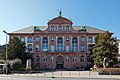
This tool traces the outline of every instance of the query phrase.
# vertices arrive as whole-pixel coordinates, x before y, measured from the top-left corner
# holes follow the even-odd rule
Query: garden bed
[[[98,73],[100,75],[120,75],[120,68],[107,68],[103,69],[104,68],[100,69],[99,68]]]

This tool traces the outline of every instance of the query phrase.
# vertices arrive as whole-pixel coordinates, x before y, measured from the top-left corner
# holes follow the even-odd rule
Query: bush
[[[22,68],[22,64],[21,60],[16,59],[13,64],[12,66],[12,70],[20,70],[21,66]]]

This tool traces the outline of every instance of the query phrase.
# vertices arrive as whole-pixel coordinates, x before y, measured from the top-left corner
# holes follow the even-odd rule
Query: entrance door
[[[64,61],[62,56],[58,56],[57,59],[56,64],[56,68],[59,69],[63,69],[64,67]]]

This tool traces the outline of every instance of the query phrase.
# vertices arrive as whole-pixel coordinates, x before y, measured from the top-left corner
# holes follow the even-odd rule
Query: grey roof
[[[102,30],[88,26],[73,26],[73,29],[76,30],[77,30],[82,27],[85,27],[88,33],[104,33],[106,31]]]
[[[36,27],[40,29],[42,31],[46,30],[48,27],[49,26],[32,26],[25,28],[12,32],[13,33],[34,33],[34,27]],[[102,30],[95,28],[87,26],[84,26],[85,27],[88,33],[104,33],[106,31]],[[73,26],[74,31],[75,30],[79,30],[79,28],[84,27],[82,26]]]

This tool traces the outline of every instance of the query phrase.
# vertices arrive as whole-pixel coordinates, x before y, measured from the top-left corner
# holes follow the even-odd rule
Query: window
[[[80,58],[80,62],[84,62],[84,56],[81,56]]]
[[[75,52],[77,51],[77,38],[73,38],[72,43],[72,51]]]
[[[50,31],[54,31],[54,26],[51,26]]]
[[[62,31],[62,26],[58,26],[58,31]]]
[[[32,37],[28,37],[28,38],[27,42],[30,43],[32,43]]]
[[[51,41],[54,41],[54,36],[51,36]]]
[[[21,42],[25,42],[25,38],[23,37],[21,37],[20,40]]]
[[[70,50],[70,46],[68,45],[66,45],[66,52],[69,52]]]
[[[86,51],[85,50],[85,49],[84,45],[81,45],[80,50],[82,52]]]
[[[32,51],[32,44],[29,44],[28,47],[28,51]]]
[[[69,62],[69,56],[66,56],[66,62]]]
[[[58,48],[57,47],[58,51],[62,51],[63,46],[62,48],[63,45],[62,42],[63,44],[62,38],[58,38],[58,44],[57,42]]]
[[[50,48],[52,49],[50,49],[52,53],[53,51],[54,53],[54,45],[50,45],[52,46]]]
[[[36,62],[40,62],[40,57],[38,56],[36,56]]]
[[[43,58],[44,62],[47,62],[47,57],[46,56]]]
[[[88,41],[89,43],[93,43],[93,38],[92,37],[88,37]]]
[[[66,31],[69,32],[70,30],[69,26],[66,26]]]
[[[40,46],[36,45],[36,52],[39,52],[40,50]]]
[[[54,56],[51,56],[51,62],[54,62]]]
[[[73,57],[73,62],[76,62],[76,56]]]
[[[92,48],[92,46],[90,45],[88,45],[88,50],[89,52]]]
[[[80,42],[84,42],[85,38],[84,40],[84,36],[82,36],[80,40],[82,41]]]
[[[88,62],[91,62],[91,56],[88,56],[87,59]]]
[[[45,36],[45,38],[43,38],[43,51],[47,51],[48,49],[48,40]]]
[[[36,36],[36,42],[39,42],[40,40],[40,36]]]
[[[66,41],[69,41],[69,36],[66,36]]]

